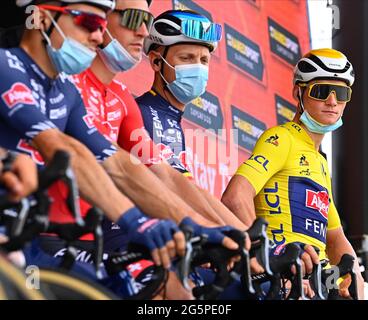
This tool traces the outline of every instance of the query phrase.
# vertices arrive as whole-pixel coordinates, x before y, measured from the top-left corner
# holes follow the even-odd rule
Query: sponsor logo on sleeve
[[[271,144],[275,146],[279,146],[279,140],[278,142],[279,137],[276,133],[275,135],[273,135],[266,139],[265,142]]]
[[[31,89],[23,83],[17,82],[18,83],[14,83],[10,89],[2,94],[2,98],[5,103],[10,109],[19,104],[23,104],[34,105],[36,104],[35,98],[33,97]]]

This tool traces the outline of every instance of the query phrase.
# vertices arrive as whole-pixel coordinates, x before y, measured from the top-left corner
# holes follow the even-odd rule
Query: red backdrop
[[[187,159],[197,184],[219,197],[232,175],[240,163],[248,158],[258,137],[265,129],[291,119],[295,109],[291,91],[293,64],[306,52],[310,49],[310,37],[307,4],[305,0],[154,0],[151,10],[155,16],[166,10],[174,8],[187,8],[200,11],[223,26],[223,37],[211,61],[210,68],[210,77],[206,94],[186,107],[183,124],[185,131],[187,147]],[[126,83],[134,95],[139,96],[150,88],[153,78],[153,73],[145,57],[142,63],[134,70],[121,75],[121,79]],[[203,143],[202,136],[208,136]]]

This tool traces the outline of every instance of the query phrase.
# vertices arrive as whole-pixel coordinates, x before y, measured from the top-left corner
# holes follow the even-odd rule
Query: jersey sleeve
[[[341,223],[339,215],[335,205],[334,202],[332,191],[332,186],[331,179],[329,179],[328,182],[328,189],[330,200],[330,202],[328,214],[328,220],[327,229],[330,230],[336,229],[340,227],[341,227]],[[324,165],[327,169],[327,171],[326,176],[330,177],[328,170],[328,165],[326,160]]]
[[[114,154],[118,150],[108,140],[101,135],[93,124],[93,120],[91,116],[87,115],[85,107],[83,102],[77,91],[75,91],[76,95],[76,104],[72,109],[66,126],[65,133],[73,137],[78,140],[86,146],[96,157],[97,161],[103,161]]]
[[[54,123],[48,119],[46,115],[42,113],[37,91],[32,86],[32,81],[27,74],[27,71],[20,60],[8,50],[0,50],[0,70],[2,77],[0,84],[0,115],[10,128],[14,129],[24,138],[28,140],[32,139],[42,132],[49,129],[55,129],[56,127]]]
[[[127,114],[121,123],[119,131],[118,141],[118,145],[135,156],[144,164],[148,166],[162,162],[159,150],[150,137],[144,126],[143,120],[138,105],[130,93],[129,93],[124,96],[124,100],[127,110]]]
[[[254,148],[253,153],[249,159],[247,160],[240,166],[235,174],[245,177],[253,186],[257,195],[263,187],[272,176],[280,170],[281,170],[286,162],[292,142],[291,137],[287,129],[282,127],[275,127],[270,129],[269,129],[262,134],[258,140]]]

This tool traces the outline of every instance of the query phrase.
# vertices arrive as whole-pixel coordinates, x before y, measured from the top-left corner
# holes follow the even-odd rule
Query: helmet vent
[[[174,28],[165,23],[161,22],[159,22],[154,25],[154,26],[157,31],[162,35],[169,36],[181,35],[181,31]]]
[[[305,61],[300,61],[298,64],[298,68],[301,72],[305,73],[309,73],[316,72],[317,70],[314,66],[309,63]]]

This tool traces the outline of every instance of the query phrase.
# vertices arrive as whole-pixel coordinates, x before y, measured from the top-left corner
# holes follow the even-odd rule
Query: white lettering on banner
[[[306,219],[305,222],[305,230],[310,231],[314,232],[313,233],[321,235],[324,239],[326,237],[327,225],[317,220],[310,219]]]
[[[289,38],[279,31],[272,26],[270,26],[270,36],[285,47],[296,54],[298,54],[298,47],[299,49],[298,43],[297,43]]]

